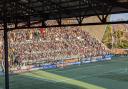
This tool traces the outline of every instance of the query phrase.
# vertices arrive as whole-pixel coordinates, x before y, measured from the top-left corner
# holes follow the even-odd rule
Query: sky
[[[128,13],[123,13],[125,14],[117,14],[111,15],[110,20],[112,21],[116,21],[122,19],[124,19],[126,22],[128,19]]]

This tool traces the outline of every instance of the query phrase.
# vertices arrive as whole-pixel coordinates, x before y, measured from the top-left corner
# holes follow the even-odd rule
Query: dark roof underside
[[[44,21],[49,20],[53,20],[62,18],[71,18],[83,16],[85,17],[92,16],[103,15],[118,13],[127,13],[128,11],[128,0],[7,0],[7,8],[5,12],[5,10],[4,4],[5,6],[4,0],[0,0],[0,23],[3,23],[3,18],[7,17],[6,18],[8,23],[16,23],[25,22],[38,21],[42,20]]]

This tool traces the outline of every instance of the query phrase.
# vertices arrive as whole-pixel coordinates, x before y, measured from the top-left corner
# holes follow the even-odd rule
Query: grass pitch
[[[128,89],[127,87],[128,83],[128,57],[122,57],[118,58],[113,58],[113,60],[109,61],[100,62],[94,63],[89,64],[77,65],[70,66],[64,69],[57,69],[43,70],[39,70],[26,73],[22,73],[17,75],[10,75],[10,89]],[[0,78],[0,89],[4,89],[4,78],[2,75]]]

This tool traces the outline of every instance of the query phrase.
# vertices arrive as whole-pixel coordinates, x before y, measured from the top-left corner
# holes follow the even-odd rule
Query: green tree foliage
[[[108,25],[105,30],[105,31],[102,41],[108,48],[112,48],[112,35],[114,39],[113,48],[128,48],[128,40],[124,39],[124,34],[123,30],[119,29],[121,30],[115,29],[113,33],[112,29],[113,30],[111,26],[112,25]]]
[[[111,25],[108,25],[105,30],[105,34],[104,34],[102,42],[109,48],[113,47],[112,46],[112,30]]]

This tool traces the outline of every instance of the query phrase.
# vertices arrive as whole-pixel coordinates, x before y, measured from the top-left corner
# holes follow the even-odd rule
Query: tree
[[[112,48],[112,29],[111,25],[108,25],[105,30],[105,31],[102,41],[108,48]]]

